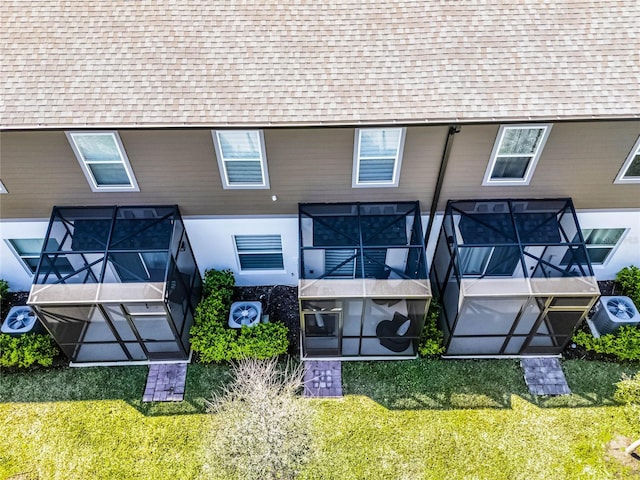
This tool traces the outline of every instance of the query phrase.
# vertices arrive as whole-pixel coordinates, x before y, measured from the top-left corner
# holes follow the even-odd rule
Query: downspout
[[[443,184],[451,150],[453,143],[453,138],[455,134],[460,132],[462,126],[458,125],[450,125],[442,156],[436,185],[430,209],[429,218],[426,230],[424,242],[426,248],[432,229]]]

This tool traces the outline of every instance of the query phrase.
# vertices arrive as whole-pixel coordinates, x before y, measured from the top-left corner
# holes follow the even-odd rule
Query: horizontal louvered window
[[[269,187],[266,158],[263,134],[261,130],[240,131],[234,130],[227,131],[214,131],[213,135],[215,148],[224,188],[241,188],[248,189]]]
[[[284,266],[282,250],[282,243],[280,235],[236,235],[234,238],[240,266],[240,270],[283,270]]]
[[[405,132],[405,128],[369,128],[367,129],[356,129],[354,160],[353,187],[367,187],[398,186]]]

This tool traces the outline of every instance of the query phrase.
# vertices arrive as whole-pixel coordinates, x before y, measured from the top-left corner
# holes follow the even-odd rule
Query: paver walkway
[[[536,395],[562,395],[571,394],[558,358],[522,358],[521,365],[524,371],[524,378],[531,394]]]
[[[319,361],[311,360],[304,362],[305,371],[304,376],[304,397],[342,397],[341,370],[341,361]]]
[[[160,401],[182,401],[184,396],[187,367],[187,363],[172,363],[170,364],[151,364],[149,367],[149,372],[143,398],[143,402]]]

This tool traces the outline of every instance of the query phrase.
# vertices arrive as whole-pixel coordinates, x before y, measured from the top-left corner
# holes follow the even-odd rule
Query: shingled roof
[[[526,0],[493,1],[293,0],[180,0],[47,1],[3,0],[0,18],[1,68],[0,127],[21,128],[77,126],[204,126],[357,124],[588,118],[640,118],[640,1],[560,1]]]

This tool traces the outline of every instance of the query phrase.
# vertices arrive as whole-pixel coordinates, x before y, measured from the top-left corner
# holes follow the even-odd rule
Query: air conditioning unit
[[[603,335],[615,332],[620,327],[626,325],[636,325],[640,324],[640,314],[631,299],[625,296],[601,296],[597,305],[596,312],[591,320],[600,334]]]
[[[243,326],[251,327],[257,325],[262,320],[262,305],[260,301],[243,301],[239,302],[235,302],[231,305],[228,324],[232,328],[240,328]]]
[[[39,333],[43,331],[36,314],[30,306],[16,306],[11,308],[0,329],[2,333],[16,336],[28,333]]]

